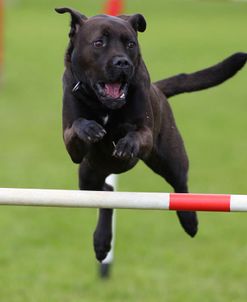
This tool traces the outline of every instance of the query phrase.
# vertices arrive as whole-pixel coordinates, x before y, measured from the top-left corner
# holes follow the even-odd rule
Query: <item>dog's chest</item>
[[[108,113],[106,114],[102,114],[98,120],[97,120],[102,126],[106,131],[107,134],[105,138],[106,138],[106,142],[108,140],[117,140],[124,136],[127,132],[125,128],[125,123],[123,118],[120,114],[112,113]]]
[[[120,122],[121,124],[121,116],[120,118],[117,114],[111,113],[106,113],[104,114],[103,114],[97,119],[100,124],[106,129],[108,128],[116,129],[116,126],[117,128]]]
[[[109,114],[105,114],[107,115],[103,115],[101,119],[103,126],[106,126],[109,120]]]

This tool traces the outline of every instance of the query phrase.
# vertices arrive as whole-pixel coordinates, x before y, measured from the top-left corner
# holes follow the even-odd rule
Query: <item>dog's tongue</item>
[[[115,99],[120,97],[121,93],[121,84],[119,83],[108,83],[110,84],[105,84],[105,91],[107,95],[113,98],[115,98]]]

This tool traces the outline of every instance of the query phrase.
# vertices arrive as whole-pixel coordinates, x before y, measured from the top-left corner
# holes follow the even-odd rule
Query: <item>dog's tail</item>
[[[188,74],[182,73],[166,79],[154,83],[167,97],[171,97],[181,93],[197,91],[213,87],[222,83],[236,74],[245,64],[247,60],[247,53],[240,53],[240,52],[232,55],[221,62],[215,65],[205,69],[192,73]]]

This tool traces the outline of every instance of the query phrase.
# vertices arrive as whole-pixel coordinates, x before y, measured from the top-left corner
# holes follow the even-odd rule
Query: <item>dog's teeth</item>
[[[125,98],[125,94],[123,93],[120,97],[120,99],[124,99]]]

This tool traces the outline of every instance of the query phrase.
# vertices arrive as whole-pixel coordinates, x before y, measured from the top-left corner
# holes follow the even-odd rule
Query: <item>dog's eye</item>
[[[100,48],[105,46],[105,42],[104,44],[103,40],[98,40],[93,42],[93,46],[96,48]]]
[[[135,47],[136,43],[132,41],[130,41],[129,43],[128,41],[127,48],[131,49]]]

